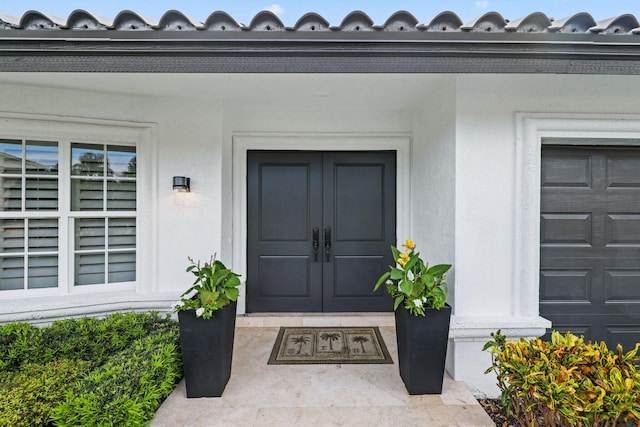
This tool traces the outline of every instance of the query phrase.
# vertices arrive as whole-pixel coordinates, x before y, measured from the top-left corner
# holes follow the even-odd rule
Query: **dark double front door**
[[[248,151],[247,196],[248,239],[247,260],[247,312],[335,312],[358,311],[392,311],[392,301],[381,288],[374,294],[373,289],[378,277],[393,263],[390,252],[390,245],[395,244],[396,177],[394,152],[298,152]]]

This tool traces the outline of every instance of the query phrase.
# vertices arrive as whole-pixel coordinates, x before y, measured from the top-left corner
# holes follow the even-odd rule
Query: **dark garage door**
[[[568,331],[594,341],[605,341],[610,347],[620,343],[629,351],[640,339],[640,149],[603,147],[547,147],[542,149],[541,198],[541,259],[540,282],[540,314],[553,322],[553,330]]]
[[[307,152],[249,151],[247,182],[248,189],[247,312],[313,312],[392,311],[392,301],[381,288],[374,294],[373,289],[378,277],[394,262],[389,247],[395,243],[395,208],[395,152]]]

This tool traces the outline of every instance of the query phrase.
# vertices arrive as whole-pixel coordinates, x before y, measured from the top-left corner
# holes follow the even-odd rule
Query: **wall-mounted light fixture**
[[[190,192],[190,179],[189,177],[179,176],[174,176],[173,179],[173,190],[177,190],[181,192]]]

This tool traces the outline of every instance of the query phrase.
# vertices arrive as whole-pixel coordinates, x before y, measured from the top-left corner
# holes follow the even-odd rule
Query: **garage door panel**
[[[560,301],[570,301],[573,303],[583,303],[591,305],[591,270],[543,270],[540,276],[540,298],[541,302]]]
[[[581,245],[591,246],[592,242],[592,215],[589,213],[546,213],[541,216],[541,244],[558,244]]]
[[[608,303],[640,304],[640,269],[634,270],[606,270],[605,275],[605,288],[606,296],[605,301]]]
[[[623,157],[619,156],[608,156],[607,161],[607,187],[631,187],[640,188],[640,157],[627,156]]]
[[[606,341],[608,342],[621,344],[625,352],[633,349],[636,343],[640,342],[640,327],[636,324],[630,324],[626,325],[612,325],[606,327]],[[615,350],[615,346],[611,349]]]
[[[543,339],[551,339],[551,331],[555,330],[563,334],[570,332],[575,335],[584,337],[586,341],[590,340],[595,342],[604,341],[607,343],[608,347],[614,350],[617,344],[621,344],[625,352],[634,348],[640,336],[640,319],[630,320],[622,316],[594,316],[584,315],[580,316],[572,315],[552,315],[548,318],[553,322],[553,327],[548,329]]]
[[[550,339],[552,331],[557,331],[563,334],[570,332],[575,335],[582,336],[587,340],[593,340],[595,336],[602,335],[597,325],[594,326],[593,317],[588,314],[573,315],[561,314],[557,314],[553,315],[548,315],[547,318],[552,321],[552,327],[547,329],[546,337]]]
[[[606,236],[605,240],[607,245],[630,245],[640,247],[640,214],[632,213],[621,213],[611,214],[611,213],[606,216]]]
[[[640,340],[640,149],[613,147],[544,147],[542,155],[540,241],[540,314],[553,322],[553,327],[563,331],[568,330],[596,341],[604,340],[615,348],[616,343],[629,343]]]
[[[542,164],[542,186],[567,187],[591,187],[591,168],[591,156],[575,156],[570,158],[563,155],[551,155],[544,158]]]
[[[571,333],[578,336],[583,336],[587,339],[592,336],[591,328],[591,324],[563,324],[558,322],[554,322],[554,327],[547,330],[547,332],[542,338],[549,341],[551,340],[551,332],[555,330],[562,334]]]

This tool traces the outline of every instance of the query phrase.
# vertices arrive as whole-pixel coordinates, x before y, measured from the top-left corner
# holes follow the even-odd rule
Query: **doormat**
[[[285,364],[393,364],[392,360],[380,333],[378,327],[281,327],[274,345],[268,364],[272,365]]]

